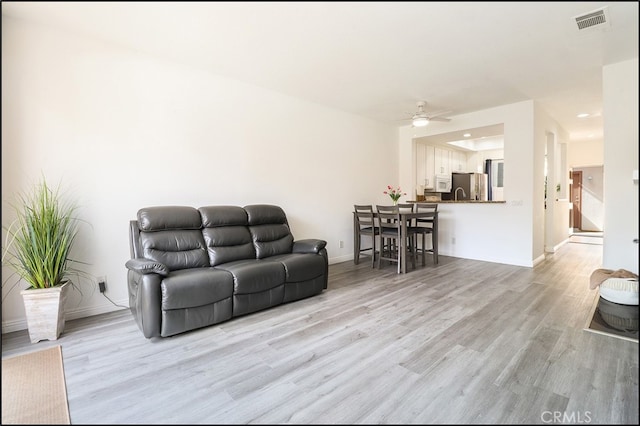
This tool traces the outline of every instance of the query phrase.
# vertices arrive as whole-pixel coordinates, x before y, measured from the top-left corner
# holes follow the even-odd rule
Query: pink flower
[[[391,186],[389,184],[387,188],[391,191],[383,191],[383,193],[390,196],[394,202],[397,202],[400,197],[407,194],[402,192],[401,188],[399,187],[395,189]]]

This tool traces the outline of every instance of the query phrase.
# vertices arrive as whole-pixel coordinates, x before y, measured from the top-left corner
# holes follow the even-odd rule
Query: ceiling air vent
[[[607,7],[603,7],[603,8],[584,14],[574,17],[578,30],[582,30],[590,28],[597,27],[602,28],[610,26],[610,22],[607,11]]]

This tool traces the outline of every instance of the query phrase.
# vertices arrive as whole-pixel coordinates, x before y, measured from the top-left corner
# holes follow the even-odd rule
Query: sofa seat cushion
[[[228,272],[233,276],[234,286],[234,294],[248,294],[262,292],[284,284],[285,280],[285,270],[284,265],[280,262],[275,262],[254,259],[250,260],[241,260],[222,264],[215,267],[215,269],[220,269]]]
[[[208,267],[174,271],[162,280],[161,286],[162,296],[162,310],[184,309],[206,305],[231,297],[233,293],[233,276],[228,272]]]
[[[273,256],[269,258],[269,261],[274,261],[282,263],[284,266],[286,274],[286,282],[298,282],[307,281],[323,275],[326,271],[326,267],[324,257],[313,254],[291,253],[293,254],[286,254]]]

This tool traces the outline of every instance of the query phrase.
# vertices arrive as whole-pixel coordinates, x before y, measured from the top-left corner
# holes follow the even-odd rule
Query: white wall
[[[107,295],[117,303],[128,306],[125,262],[129,259],[128,223],[143,206],[172,204],[195,206],[222,204],[241,205],[257,203],[276,203],[286,210],[295,239],[325,238],[331,263],[352,259],[353,248],[352,205],[388,201],[382,193],[386,185],[398,183],[397,130],[373,121],[145,55],[111,44],[37,26],[2,16],[2,224],[7,225],[13,217],[9,204],[17,192],[26,189],[44,175],[51,184],[62,182],[68,193],[79,201],[81,216],[92,226],[83,228],[73,255],[91,264],[84,269],[95,276],[107,276]],[[68,306],[70,319],[118,309],[98,293],[95,283],[83,282],[84,296],[72,292]],[[3,332],[26,328],[20,291],[10,291],[3,285],[2,320]],[[12,272],[3,268],[3,281]]]
[[[547,252],[555,252],[560,246],[568,241],[569,235],[569,203],[566,197],[566,187],[568,179],[568,167],[566,161],[566,141],[568,137],[567,133],[543,110],[536,105],[535,118],[535,134],[536,154],[534,158],[536,163],[534,170],[535,211],[534,222],[535,235],[539,235],[542,229],[544,233],[544,240],[535,240],[534,253],[541,254],[540,250]],[[548,183],[546,209],[544,201],[545,168],[544,164],[545,152],[547,163],[547,177]],[[561,191],[557,192],[556,187],[559,182],[561,186]],[[544,247],[539,245],[544,241]]]
[[[606,66],[603,69],[604,167],[604,194],[605,198],[603,256],[603,267],[610,269],[626,269],[638,274],[638,243],[634,243],[633,239],[638,239],[638,214],[639,194],[638,181],[632,181],[633,170],[638,170],[638,147],[639,143],[638,124],[638,82],[639,78],[638,58]]]
[[[582,186],[581,209],[581,229],[588,231],[604,231],[604,178],[602,166],[594,166],[592,167],[577,167],[572,169],[575,171],[582,171]]]
[[[594,180],[589,184],[587,204],[587,218],[584,214],[584,205],[582,211],[582,229],[594,231],[604,231],[604,189],[603,182],[604,146],[602,138],[593,140],[573,141],[567,144],[567,163],[569,168],[573,170],[582,170],[586,168],[596,168],[593,175]],[[571,202],[571,194],[569,194],[569,202]],[[584,195],[581,202],[585,203]],[[571,210],[569,214],[574,214]]]
[[[595,140],[574,141],[567,143],[567,163],[570,168],[584,166],[604,165],[604,149],[603,142],[600,138]]]

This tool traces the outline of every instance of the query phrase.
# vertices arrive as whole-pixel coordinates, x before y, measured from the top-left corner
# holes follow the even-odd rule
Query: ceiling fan
[[[418,111],[411,117],[413,127],[423,127],[429,124],[430,121],[450,122],[450,118],[441,117],[439,116],[450,112],[452,111],[442,111],[431,114],[427,114],[424,109],[427,103],[423,101],[419,101],[417,104]]]

